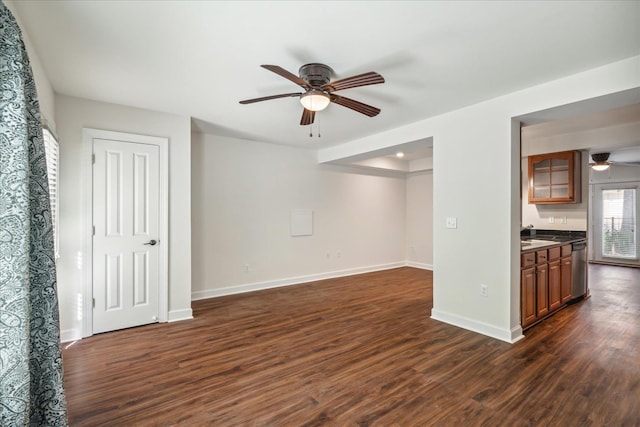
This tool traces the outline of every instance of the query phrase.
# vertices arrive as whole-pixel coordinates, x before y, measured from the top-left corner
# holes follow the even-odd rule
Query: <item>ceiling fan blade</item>
[[[313,123],[314,121],[315,115],[315,111],[307,110],[308,109],[303,109],[302,117],[301,118],[300,125],[309,125]]]
[[[289,97],[294,97],[302,95],[302,93],[287,93],[289,94],[284,94],[274,95],[263,97],[251,99],[240,101],[239,100],[240,104],[248,104],[263,101],[280,98]]]
[[[311,87],[309,84],[298,76],[286,70],[279,66],[275,65],[262,65],[260,66],[279,75],[289,80],[306,89],[310,89]]]
[[[341,105],[368,116],[373,117],[379,114],[381,110],[380,109],[363,103],[352,99],[333,94],[331,94],[331,102]]]
[[[616,161],[611,163],[617,165],[634,166],[640,166],[640,162],[636,161],[624,162],[619,162]]]
[[[330,92],[342,90],[357,87],[376,84],[380,84],[385,82],[384,78],[379,74],[375,72],[369,72],[331,82],[330,82],[322,86],[321,89],[326,90]]]

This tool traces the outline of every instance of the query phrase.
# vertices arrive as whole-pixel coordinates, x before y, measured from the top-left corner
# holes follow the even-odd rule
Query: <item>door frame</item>
[[[597,183],[593,184],[593,190],[591,196],[592,211],[591,221],[593,225],[593,241],[592,248],[594,261],[636,266],[640,264],[640,233],[638,232],[640,216],[640,186],[635,182],[615,182],[611,183]],[[615,190],[618,189],[622,190],[627,189],[632,189],[636,191],[635,196],[635,201],[636,227],[635,231],[636,235],[636,257],[625,259],[613,257],[608,257],[603,255],[601,246],[602,238],[601,226],[602,214],[602,190]]]
[[[78,313],[82,318],[82,338],[93,336],[93,211],[93,139],[105,139],[119,141],[126,143],[139,143],[158,146],[160,151],[159,160],[159,188],[160,192],[159,199],[159,251],[158,322],[168,322],[168,243],[168,178],[169,174],[168,157],[169,139],[167,138],[120,132],[88,128],[83,128],[82,174],[84,187],[82,195],[83,209],[83,253],[78,261],[83,273],[83,288],[81,298],[78,302]]]

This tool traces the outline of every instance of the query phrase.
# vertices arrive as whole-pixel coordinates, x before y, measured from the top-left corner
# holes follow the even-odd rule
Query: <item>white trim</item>
[[[514,343],[523,338],[521,327],[517,327],[511,330],[505,330],[489,324],[454,314],[438,310],[434,308],[431,313],[431,318],[449,324],[478,333],[510,343]]]
[[[61,330],[60,333],[60,342],[62,343],[79,340],[82,339],[82,331],[77,329],[68,329],[66,330]]]
[[[513,343],[517,342],[525,338],[523,334],[522,328],[521,326],[517,326],[511,329],[511,341],[509,342]]]
[[[93,176],[92,158],[93,152],[93,139],[97,138],[154,145],[158,146],[160,153],[159,164],[160,180],[159,184],[160,192],[159,205],[159,239],[160,243],[159,254],[160,269],[159,274],[159,300],[158,319],[160,323],[169,321],[168,306],[168,252],[169,244],[168,221],[168,210],[169,142],[168,138],[87,128],[83,128],[83,144],[82,169],[84,186],[82,195],[83,199],[83,261],[82,266],[84,282],[83,287],[83,316],[82,337],[87,337],[93,335],[92,308],[93,293],[92,282],[92,266],[93,208],[92,204]]]
[[[192,309],[188,308],[190,309],[173,310],[168,313],[168,322],[172,322],[186,320],[193,319],[193,316]]]
[[[82,260],[83,284],[82,307],[83,312],[82,317],[82,338],[92,336],[93,326],[93,312],[92,308],[93,290],[92,286],[93,268],[92,262],[93,256],[93,241],[92,237],[93,221],[92,194],[93,190],[92,156],[93,152],[92,145],[92,134],[89,129],[83,129],[82,173],[84,186],[82,195],[83,205],[83,253]]]
[[[191,300],[197,300],[223,296],[269,289],[280,287],[301,284],[321,280],[348,276],[396,268],[406,266],[406,261],[392,263],[337,271],[310,275],[269,281],[246,284],[202,291],[194,291],[191,295]]]
[[[433,265],[429,264],[422,263],[410,261],[406,261],[406,266],[421,269],[432,271],[433,271]]]

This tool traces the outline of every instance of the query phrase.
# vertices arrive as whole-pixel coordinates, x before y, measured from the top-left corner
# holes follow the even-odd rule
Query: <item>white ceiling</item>
[[[175,1],[58,1],[15,1],[16,8],[57,93],[189,116],[201,131],[261,141],[316,148],[346,142],[544,82],[640,54],[640,2],[592,1],[442,2],[324,1],[286,2]],[[296,74],[300,64],[319,61],[332,67],[340,78],[372,70],[384,75],[386,84],[345,90],[341,94],[382,108],[380,115],[372,119],[335,104],[316,115],[315,135],[320,127],[321,138],[309,138],[309,127],[299,126],[302,108],[294,97],[241,106],[238,100],[298,91],[299,87],[259,65],[275,63]]]

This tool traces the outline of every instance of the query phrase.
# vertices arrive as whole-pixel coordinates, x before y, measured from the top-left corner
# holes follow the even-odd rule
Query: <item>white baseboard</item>
[[[438,310],[433,307],[431,314],[432,319],[440,321],[494,338],[510,343],[513,343],[523,338],[522,331],[520,326],[510,330],[496,327],[496,326],[454,314]]]
[[[81,330],[73,329],[68,329],[66,330],[61,330],[60,333],[60,339],[61,343],[69,342],[78,340],[82,339],[82,332]]]
[[[61,343],[64,343],[81,340],[83,338],[81,330],[75,329],[69,329],[65,330],[60,330],[60,339]],[[172,322],[190,319],[194,318],[193,317],[191,308],[188,309],[176,310],[168,312],[168,322]]]
[[[521,340],[525,338],[522,332],[522,326],[518,326],[511,329],[511,343],[514,343]]]
[[[192,292],[191,296],[192,300],[197,300],[236,294],[300,284],[322,280],[384,270],[406,266],[408,265],[405,261],[393,263],[343,270],[290,278],[261,282],[240,285],[215,289]]]
[[[433,265],[429,264],[422,263],[411,261],[407,261],[406,264],[406,266],[421,269],[433,271]]]
[[[193,319],[193,313],[191,308],[187,309],[169,311],[168,316],[168,322],[182,321],[183,320]]]

